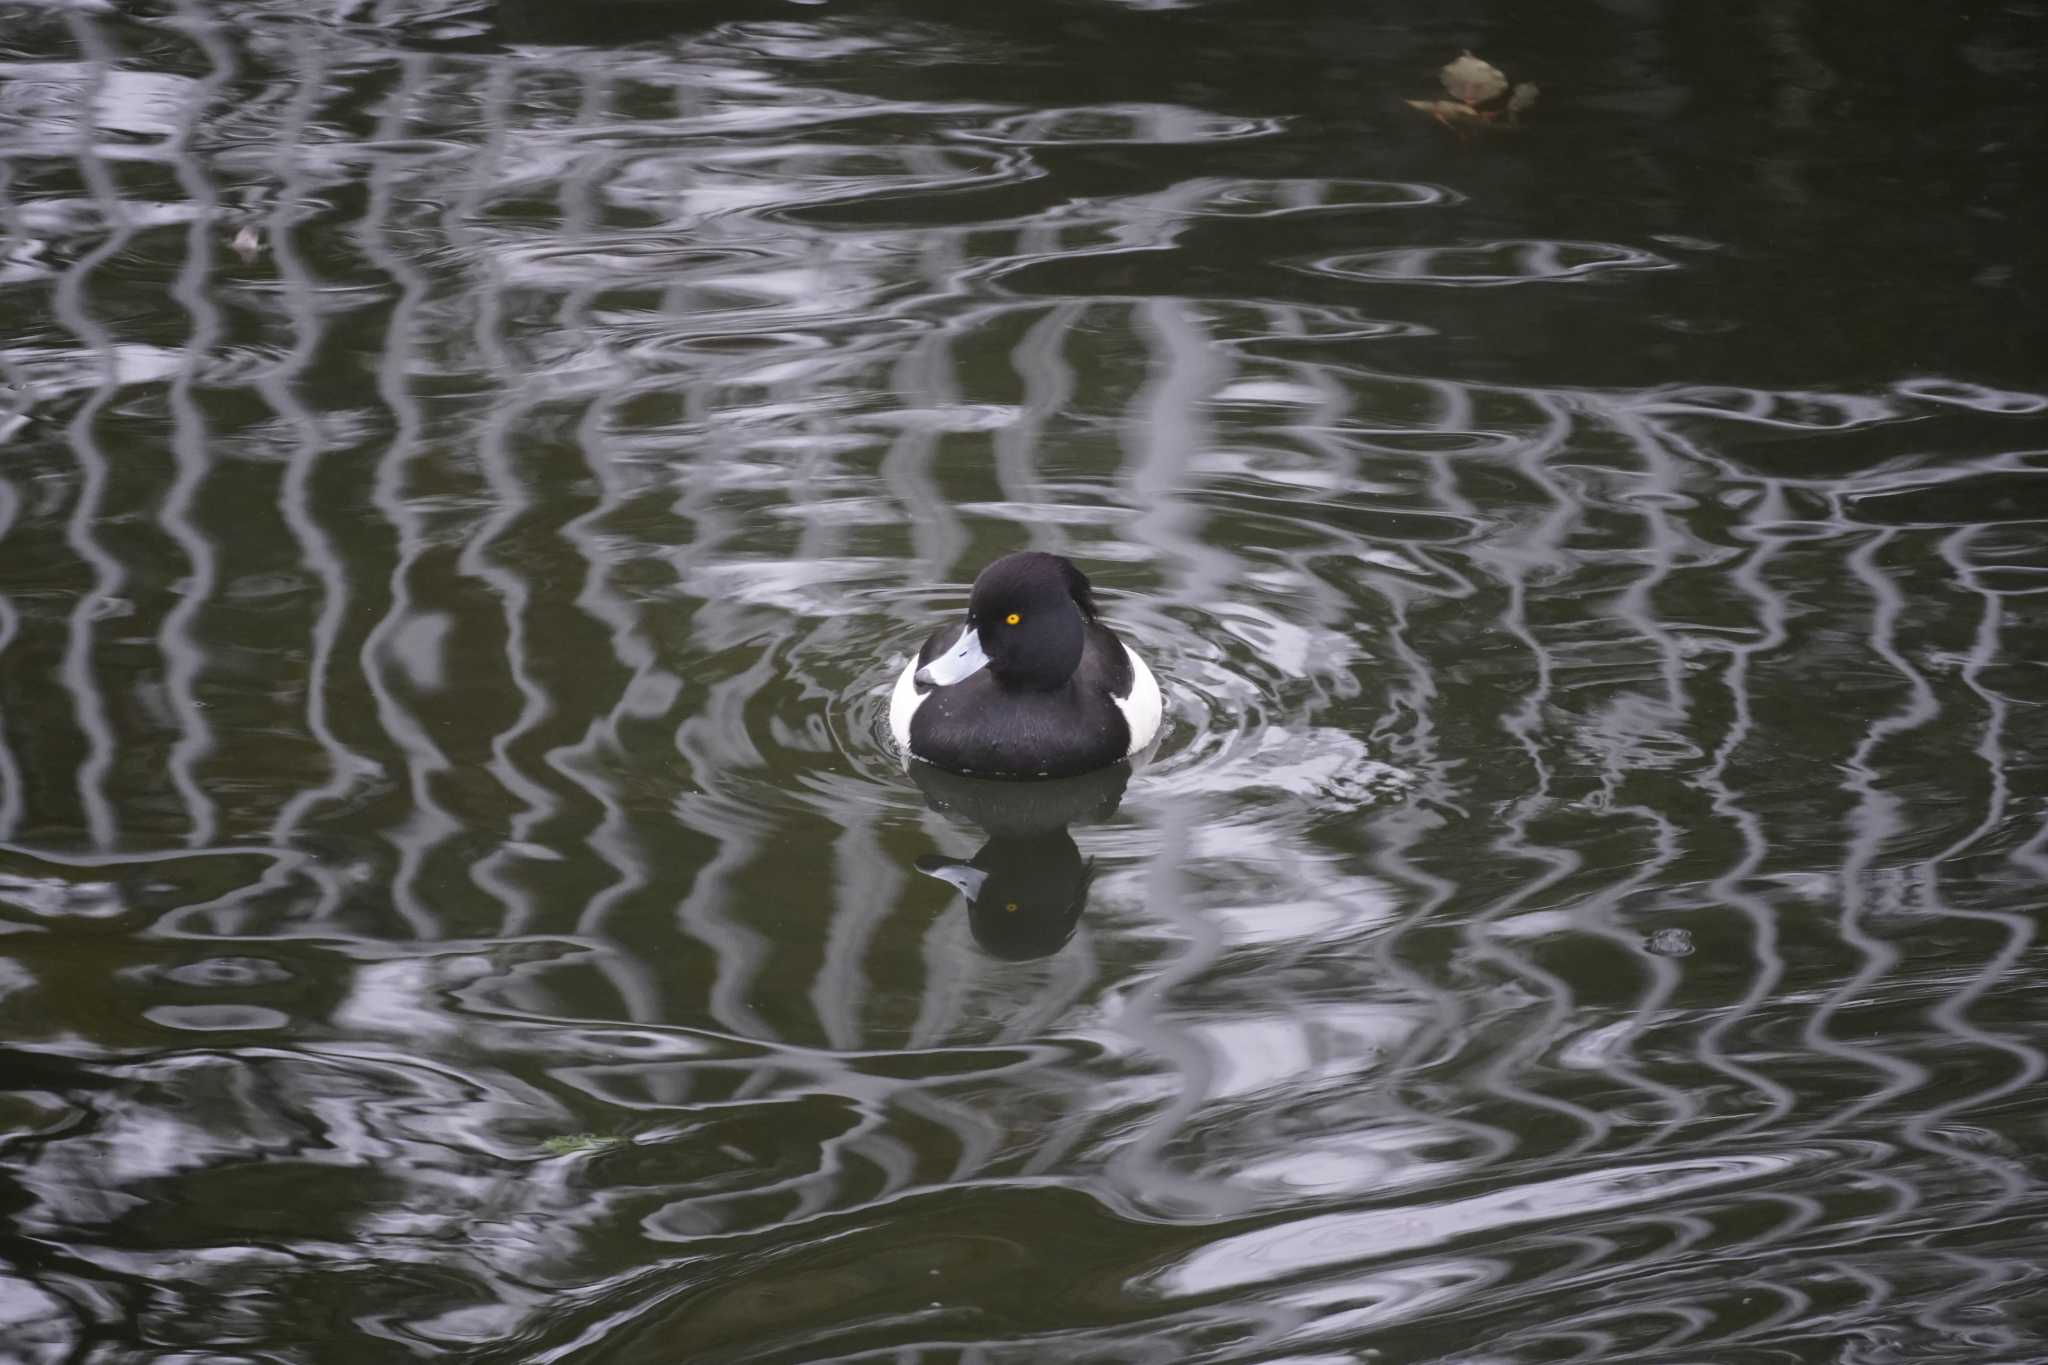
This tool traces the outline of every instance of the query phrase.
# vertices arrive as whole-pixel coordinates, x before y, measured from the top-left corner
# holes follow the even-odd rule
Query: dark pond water
[[[2035,931],[2048,883],[2048,250],[2041,223],[2048,15],[2043,5],[819,4],[85,3],[0,7],[0,1350],[6,1362],[756,1361],[2011,1362],[2048,1360],[2048,965]],[[1074,555],[1166,683],[1166,735],[1134,773],[1000,792],[904,773],[885,740],[891,672],[991,557],[1028,546]],[[1519,127],[1455,132],[1406,107],[1468,46],[1544,92]]]

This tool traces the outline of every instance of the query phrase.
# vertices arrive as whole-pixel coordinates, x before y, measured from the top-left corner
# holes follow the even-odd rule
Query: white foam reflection
[[[1459,1238],[1567,1217],[1637,1208],[1778,1174],[1797,1164],[1792,1157],[1760,1154],[1693,1161],[1650,1163],[1523,1184],[1464,1199],[1385,1210],[1292,1219],[1265,1230],[1219,1239],[1147,1280],[1148,1287],[1171,1297],[1211,1294],[1441,1245]]]

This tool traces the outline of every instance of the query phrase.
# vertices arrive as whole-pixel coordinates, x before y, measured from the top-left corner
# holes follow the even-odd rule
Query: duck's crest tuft
[[[1060,556],[1058,560],[1070,592],[1088,623],[1094,623],[1097,618],[1097,609],[1090,581],[1085,574],[1070,561]]]

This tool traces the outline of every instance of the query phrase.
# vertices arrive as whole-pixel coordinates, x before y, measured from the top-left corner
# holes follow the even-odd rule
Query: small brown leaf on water
[[[260,235],[253,226],[244,226],[236,234],[231,242],[231,248],[246,262],[253,261],[262,249]]]
[[[1508,90],[1508,82],[1502,72],[1489,63],[1467,51],[1440,70],[1440,79],[1446,91],[1456,99],[1472,106],[1483,105],[1498,98]]]
[[[1439,70],[1440,81],[1452,99],[1404,101],[1412,108],[1425,113],[1439,123],[1462,134],[1488,130],[1504,130],[1518,125],[1521,114],[1533,106],[1540,92],[1535,83],[1523,82],[1511,87],[1502,71],[1468,51]]]

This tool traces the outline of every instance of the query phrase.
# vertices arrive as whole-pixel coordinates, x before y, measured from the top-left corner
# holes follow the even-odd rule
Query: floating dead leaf
[[[1508,90],[1508,82],[1502,71],[1466,50],[1460,57],[1443,67],[1439,74],[1444,88],[1453,98],[1471,106],[1482,106],[1498,98]]]
[[[252,261],[261,253],[262,247],[260,235],[253,226],[244,226],[235,235],[230,244],[232,249],[246,262]]]
[[[1520,115],[1534,104],[1540,91],[1534,83],[1524,82],[1511,87],[1502,71],[1468,51],[1439,70],[1439,80],[1452,99],[1404,101],[1411,107],[1425,113],[1443,125],[1463,133],[1516,125]]]

